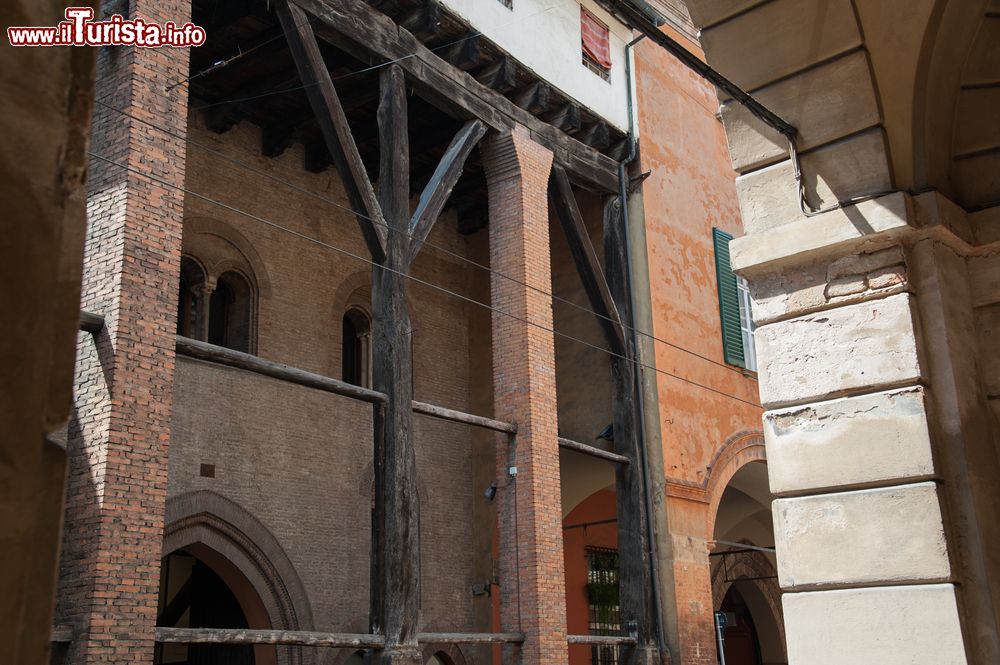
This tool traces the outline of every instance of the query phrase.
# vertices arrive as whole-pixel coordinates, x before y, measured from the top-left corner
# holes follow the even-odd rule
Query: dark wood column
[[[629,462],[616,464],[616,488],[619,560],[620,613],[623,630],[636,636],[638,645],[627,649],[623,662],[648,664],[661,662],[656,637],[655,598],[649,552],[649,534],[646,516],[646,486],[641,436],[642,426],[637,379],[636,351],[631,330],[631,303],[625,229],[620,197],[614,196],[606,199],[603,212],[605,266],[603,271],[590,240],[565,169],[555,166],[549,186],[549,194],[568,243],[586,294],[603,330],[607,347],[611,353],[613,436],[615,451]]]
[[[621,617],[623,628],[635,633],[638,642],[623,661],[628,664],[649,665],[662,662],[656,634],[656,596],[649,549],[651,536],[648,527],[646,496],[645,457],[642,447],[642,422],[639,393],[637,356],[633,334],[624,334],[624,353],[612,357],[613,432],[616,452],[629,458],[630,464],[617,464],[616,477]],[[606,197],[603,214],[605,271],[609,291],[624,325],[632,328],[633,322],[624,212],[621,197]]]
[[[372,258],[373,354],[373,387],[387,396],[386,404],[375,406],[374,443],[375,494],[372,518],[372,543],[370,577],[370,630],[386,637],[378,661],[384,664],[420,665],[423,660],[417,641],[419,609],[420,561],[418,486],[412,426],[413,409],[411,327],[407,302],[407,283],[411,265],[440,214],[462,172],[466,160],[486,130],[478,119],[466,123],[453,139],[410,215],[410,175],[406,83],[402,67],[394,63],[380,71],[380,98],[378,116],[380,135],[379,187],[377,196],[361,159],[333,82],[324,62],[306,12],[294,4],[280,2],[276,9],[326,144],[334,160]]]

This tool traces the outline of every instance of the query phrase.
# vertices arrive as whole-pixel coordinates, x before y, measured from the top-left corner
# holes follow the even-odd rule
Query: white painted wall
[[[625,70],[625,46],[632,38],[631,31],[590,0],[513,0],[512,11],[498,0],[441,0],[442,4],[460,15],[478,30],[540,76],[620,130],[628,130]],[[612,65],[610,84],[588,69],[581,61],[580,10],[581,4],[609,27]]]

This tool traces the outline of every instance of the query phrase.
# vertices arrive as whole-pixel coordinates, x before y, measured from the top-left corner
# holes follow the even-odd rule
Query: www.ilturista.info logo
[[[206,30],[189,22],[179,27],[173,21],[162,24],[148,22],[140,18],[126,19],[117,14],[104,21],[93,21],[94,9],[89,7],[70,7],[65,10],[65,20],[54,27],[7,27],[8,40],[12,46],[101,46],[105,45],[146,47],[182,47],[201,46],[206,41]]]

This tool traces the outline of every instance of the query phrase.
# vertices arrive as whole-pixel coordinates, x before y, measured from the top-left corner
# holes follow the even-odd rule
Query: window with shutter
[[[729,246],[732,236],[719,228],[713,228],[713,238],[715,253],[723,347],[725,362],[745,368],[756,370],[755,359],[752,367],[747,358],[754,358],[752,346],[752,326],[749,308],[749,298],[747,293],[745,311],[741,301],[741,291],[738,278],[732,271],[730,259]],[[746,335],[744,330],[748,330],[750,334]]]

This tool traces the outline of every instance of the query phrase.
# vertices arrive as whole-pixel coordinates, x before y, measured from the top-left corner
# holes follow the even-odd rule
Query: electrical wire
[[[384,220],[374,219],[306,188],[298,186],[264,170],[225,154],[213,148],[108,104],[95,100],[96,104],[192,145],[245,170],[278,183],[294,191],[311,197],[373,223],[406,235],[412,239],[412,232],[392,225]],[[423,244],[477,268],[530,289],[540,294],[598,318],[621,326],[626,330],[637,334],[674,349],[698,358],[726,370],[745,376],[741,370],[702,355],[591,309],[538,287],[531,285],[493,269],[488,266],[426,239]]]
[[[91,151],[87,151],[91,157],[140,176],[174,190],[199,199],[298,238],[339,253],[367,264],[399,275],[413,282],[441,292],[464,302],[481,307],[497,314],[503,315],[541,330],[633,364],[698,387],[711,392],[761,409],[761,405],[652,366],[538,323],[479,301],[441,286],[378,263],[368,258],[300,232],[195,191],[189,189]]]

